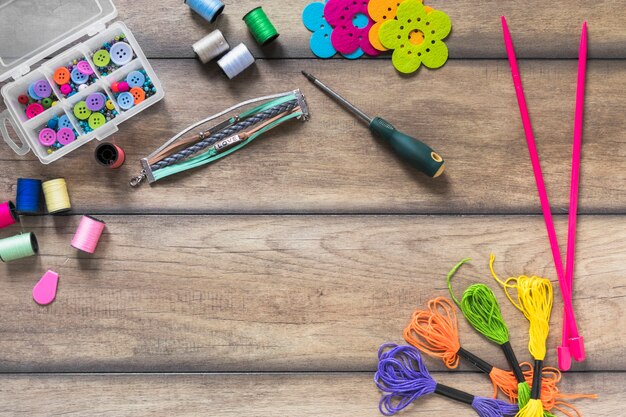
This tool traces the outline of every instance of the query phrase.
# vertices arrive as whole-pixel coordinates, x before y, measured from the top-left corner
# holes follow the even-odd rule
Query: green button
[[[98,112],[93,112],[89,118],[88,123],[90,128],[94,130],[103,125],[106,123],[106,119],[104,115]]]
[[[41,103],[43,106],[43,107],[47,109],[47,108],[51,107],[52,103],[52,99],[48,98],[44,98]]]
[[[85,101],[80,101],[74,106],[73,111],[74,115],[80,120],[84,120],[88,119],[92,112],[88,109]]]
[[[110,55],[106,50],[102,49],[94,53],[93,57],[93,61],[96,66],[100,67],[104,67],[108,65],[110,61]]]

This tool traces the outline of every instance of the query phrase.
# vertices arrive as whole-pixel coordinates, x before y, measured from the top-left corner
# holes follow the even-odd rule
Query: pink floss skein
[[[102,221],[86,215],[82,217],[76,232],[71,242],[71,246],[82,251],[89,253],[94,253],[101,235],[105,227],[105,223]]]

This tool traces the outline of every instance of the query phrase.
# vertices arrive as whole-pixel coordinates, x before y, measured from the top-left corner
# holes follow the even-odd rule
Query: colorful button
[[[66,95],[72,92],[72,88],[71,88],[70,84],[65,84],[60,86],[60,90],[62,94]]]
[[[44,98],[41,102],[41,103],[45,109],[50,108],[52,104],[52,99],[48,98]]]
[[[59,85],[64,85],[70,82],[70,76],[71,78],[70,72],[67,68],[63,67],[60,67],[55,70],[53,77],[54,81]]]
[[[111,46],[110,51],[110,57],[113,62],[119,66],[125,65],[131,61],[133,56],[133,51],[129,44],[122,42],[118,42]]]
[[[46,80],[40,80],[36,82],[35,82],[33,88],[35,92],[39,97],[44,98],[48,97],[52,94],[52,90],[50,85],[49,84]]]
[[[58,120],[58,127],[61,128],[69,128],[71,129],[73,127],[70,121],[68,116],[64,114],[65,115],[60,116]]]
[[[106,98],[102,93],[98,92],[90,94],[85,100],[86,102],[87,108],[92,111],[98,111],[104,107],[105,106]]]
[[[118,93],[119,92],[119,88],[118,87],[119,83],[117,82],[113,82],[111,85],[111,89],[114,93]]]
[[[62,128],[57,132],[57,139],[60,144],[65,146],[71,143],[75,140],[75,134],[73,130],[69,128]]]
[[[109,63],[111,61],[109,52],[104,49],[102,49],[95,52],[92,58],[95,65],[99,67],[106,67]]]
[[[26,115],[28,119],[31,119],[44,112],[44,108],[41,104],[37,103],[31,103],[26,109]]]
[[[92,112],[87,106],[86,102],[84,101],[80,101],[74,106],[73,111],[74,115],[80,120],[87,120],[91,114]]]
[[[132,94],[128,92],[124,92],[119,94],[117,98],[117,102],[121,109],[126,110],[131,109],[134,105],[134,98]]]
[[[46,146],[50,146],[54,144],[56,142],[57,138],[57,134],[53,129],[49,128],[43,128],[39,133],[39,140],[42,145]]]
[[[137,105],[143,101],[145,100],[145,94],[144,90],[138,87],[132,87],[130,91],[134,99],[134,104]]]
[[[34,89],[34,83],[32,84],[30,84],[28,88],[28,94],[32,99],[37,100],[41,100],[42,98],[37,95]]]
[[[28,96],[23,94],[18,96],[18,101],[19,103],[24,105],[28,104],[29,100]]]
[[[89,77],[88,75],[82,73],[79,69],[75,67],[72,71],[71,74],[71,80],[76,84],[82,84],[86,83]]]
[[[110,99],[106,101],[106,108],[109,110],[114,110],[115,108],[114,103]]]
[[[119,82],[117,87],[119,92],[128,92],[130,89],[130,87],[128,83],[124,81],[120,82]]]
[[[100,113],[92,113],[88,121],[89,127],[95,130],[96,129],[106,123],[106,119],[104,115]]]
[[[129,73],[125,80],[131,88],[134,87],[142,87],[145,81],[145,77],[141,72],[137,71],[132,71],[134,72]]]
[[[51,118],[47,123],[47,127],[55,130],[55,132],[58,126],[58,118]]]
[[[86,75],[91,75],[95,72],[94,71],[86,60],[82,60],[77,63],[76,68],[82,73]]]

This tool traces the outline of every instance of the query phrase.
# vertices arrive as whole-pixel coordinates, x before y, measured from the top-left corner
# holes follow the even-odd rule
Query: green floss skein
[[[38,252],[38,243],[34,233],[24,233],[0,240],[0,258],[4,263],[34,255]]]

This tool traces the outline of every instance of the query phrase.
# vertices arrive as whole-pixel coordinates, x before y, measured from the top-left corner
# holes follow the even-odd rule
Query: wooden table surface
[[[0,200],[14,197],[16,177],[67,178],[73,203],[72,215],[24,218],[24,229],[36,232],[41,244],[40,256],[0,265],[0,414],[38,416],[377,416],[379,395],[372,382],[378,345],[386,341],[402,342],[402,330],[414,309],[435,296],[446,295],[445,274],[463,256],[475,259],[457,278],[458,291],[473,282],[485,282],[495,289],[511,330],[511,341],[521,359],[527,360],[527,322],[506,300],[488,274],[487,261],[491,250],[498,256],[496,266],[503,275],[536,274],[556,279],[501,36],[499,15],[506,14],[516,45],[559,237],[565,243],[578,43],[582,20],[589,21],[590,40],[574,303],[587,344],[588,360],[564,375],[561,391],[598,393],[600,399],[575,401],[584,416],[622,415],[626,366],[621,319],[626,313],[624,276],[626,247],[626,52],[625,9],[618,1],[426,1],[451,15],[454,30],[449,38],[450,60],[441,70],[422,70],[410,77],[399,76],[387,58],[314,60],[300,16],[308,0],[260,2],[282,34],[276,43],[260,51],[240,19],[259,1],[226,1],[225,13],[214,26],[205,22],[179,1],[116,0],[119,17],[134,33],[164,85],[166,99],[123,124],[112,139],[127,151],[127,164],[117,171],[103,170],[92,161],[93,142],[50,166],[41,165],[32,154],[20,158],[1,144]],[[214,165],[133,191],[127,185],[141,158],[182,127],[241,100],[298,87],[305,91],[312,120],[283,126],[256,143]],[[305,68],[339,90],[369,113],[380,113],[405,131],[417,133],[447,158],[447,173],[435,181],[413,171],[299,74]],[[193,57],[190,44],[218,26],[232,44],[244,41],[258,58],[255,68],[228,82],[214,63],[203,65]],[[91,256],[70,251],[69,243],[81,214],[99,214],[108,225],[97,252]],[[439,362],[427,360],[437,379],[482,396],[492,392],[488,379],[466,367],[450,372]],[[404,415],[443,416],[475,415],[470,409],[434,396],[418,402]],[[57,269],[61,276],[57,300],[47,308],[35,305],[29,292],[47,268]],[[461,340],[468,349],[506,368],[502,354],[460,319]],[[547,363],[554,365],[560,333],[562,303],[557,291]]]

